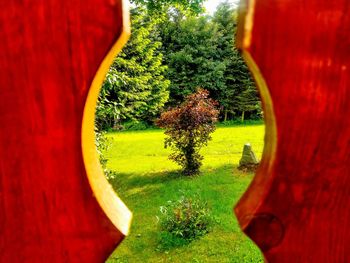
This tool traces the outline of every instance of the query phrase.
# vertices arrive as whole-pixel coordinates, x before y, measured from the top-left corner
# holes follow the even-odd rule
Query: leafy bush
[[[175,202],[169,201],[167,205],[160,207],[159,226],[160,226],[162,241],[165,246],[173,246],[185,244],[209,232],[209,228],[212,221],[211,213],[206,202],[204,202],[197,198],[192,198],[182,197]]]
[[[217,102],[209,98],[209,91],[200,88],[196,93],[189,95],[184,103],[180,106],[163,113],[156,123],[158,127],[165,128],[166,137],[164,148],[171,147],[174,152],[168,157],[183,167],[183,173],[186,175],[194,175],[198,173],[201,165],[203,157],[199,154],[199,150],[211,139],[210,135],[215,129],[215,123],[217,120],[219,112],[216,108]]]
[[[122,124],[124,130],[131,130],[135,131],[140,130],[145,130],[151,127],[150,125],[143,121],[127,121]]]
[[[224,121],[218,123],[217,126],[218,127],[222,127],[239,126],[255,125],[259,125],[264,124],[264,120],[260,119],[253,120],[253,119],[241,121],[241,119],[236,119],[232,120]]]
[[[102,131],[99,131],[96,127],[95,130],[95,143],[99,157],[99,160],[102,167],[107,178],[111,177],[113,174],[114,173],[107,168],[107,164],[108,160],[105,154],[106,154],[106,152],[109,148],[111,144],[111,139],[105,136],[106,132]]]

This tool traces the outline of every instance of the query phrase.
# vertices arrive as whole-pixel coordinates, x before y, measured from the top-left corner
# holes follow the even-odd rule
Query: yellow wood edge
[[[111,49],[106,57],[102,62],[91,85],[87,98],[84,110],[82,125],[82,149],[83,157],[88,179],[93,192],[96,199],[106,215],[120,232],[125,235],[129,234],[130,223],[131,225],[132,214],[130,211],[117,195],[114,191],[112,187],[108,182],[105,176],[99,161],[99,157],[95,145],[95,134],[94,129],[96,104],[103,81],[116,55],[120,52],[122,48],[127,42],[130,36],[129,6],[126,0],[122,0],[122,11],[123,15],[122,26],[122,32],[118,39]]]
[[[252,32],[254,24],[254,20],[255,0],[241,0],[239,14],[239,22],[237,32],[237,48],[241,49],[243,57],[254,78],[261,96],[262,103],[264,111],[265,127],[265,140],[260,168],[258,170],[252,182],[241,199],[235,207],[236,214],[241,216],[239,219],[242,230],[249,224],[251,217],[245,214],[245,211],[239,211],[240,208],[245,210],[247,207],[250,213],[255,210],[257,210],[265,195],[269,192],[270,186],[268,183],[272,181],[268,179],[272,176],[272,169],[276,155],[278,138],[276,121],[272,99],[266,82],[258,66],[249,51],[252,41]],[[251,207],[252,204],[248,201],[247,206],[243,203],[240,202],[247,199],[247,194],[254,194],[254,201],[261,201],[254,203],[255,207]]]
[[[268,163],[268,170],[263,172],[270,172],[275,159],[276,152],[277,146],[277,133],[276,120],[274,112],[274,108],[271,96],[267,85],[265,80],[260,71],[260,70],[255,61],[249,52],[243,49],[242,55],[254,77],[256,83],[260,94],[263,106],[264,111],[265,131],[264,147],[263,152],[262,159],[261,163]]]

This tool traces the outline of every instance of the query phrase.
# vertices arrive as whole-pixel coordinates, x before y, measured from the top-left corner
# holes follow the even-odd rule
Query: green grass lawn
[[[204,158],[201,175],[191,178],[178,177],[179,167],[168,159],[169,150],[163,148],[163,131],[157,130],[109,133],[108,137],[113,137],[113,142],[107,154],[108,160],[108,168],[117,172],[116,176],[109,181],[132,212],[134,216],[130,234],[115,251],[107,262],[240,262],[263,262],[261,254],[254,244],[242,234],[232,211],[234,205],[252,180],[253,174],[249,173],[244,173],[236,169],[239,161],[244,143],[250,142],[256,154],[260,159],[263,147],[264,125],[252,125],[248,126],[224,127],[218,128],[213,135],[213,139],[202,151]],[[168,200],[178,200],[184,192],[188,195],[200,194],[200,198],[208,201],[216,221],[210,233],[185,246],[173,248],[167,250],[159,249],[159,232],[157,228],[157,216],[159,212],[159,207],[166,204]]]

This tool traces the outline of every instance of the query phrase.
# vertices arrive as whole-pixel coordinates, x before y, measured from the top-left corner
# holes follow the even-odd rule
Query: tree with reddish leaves
[[[166,148],[170,147],[174,152],[168,157],[184,168],[183,169],[183,174],[189,176],[199,174],[199,169],[202,163],[203,156],[199,154],[200,149],[207,144],[211,138],[210,134],[215,130],[215,123],[217,120],[219,112],[216,107],[217,106],[217,102],[209,98],[209,92],[204,89],[198,89],[197,92],[188,96],[183,104],[166,112],[162,113],[161,117],[156,122],[157,126],[165,129],[165,134],[168,136],[165,138],[164,147]]]

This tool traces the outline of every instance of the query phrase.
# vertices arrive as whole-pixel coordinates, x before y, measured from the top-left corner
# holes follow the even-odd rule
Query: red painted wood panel
[[[1,1],[0,6],[0,171],[0,262],[103,262],[121,240],[123,236],[105,216],[94,197],[89,185],[82,157],[81,140],[81,127],[84,107],[89,88],[100,64],[120,35],[122,26],[122,6],[119,0],[82,0],[67,1],[47,0],[25,1]]]
[[[243,19],[242,35],[239,44],[256,77],[262,91],[265,107],[267,125],[266,144],[262,164],[252,184],[235,209],[237,215],[244,231],[258,244],[269,262],[350,262],[350,78],[350,2],[346,0],[259,0],[251,1],[242,10],[247,13]]]

